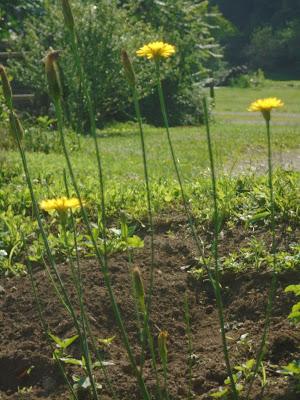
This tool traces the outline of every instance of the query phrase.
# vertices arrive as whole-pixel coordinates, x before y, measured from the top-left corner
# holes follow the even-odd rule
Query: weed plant
[[[151,179],[149,171],[149,154],[139,101],[138,86],[132,64],[126,52],[122,52],[122,63],[133,97],[140,138],[139,156],[142,161],[144,181],[124,186],[107,177],[103,165],[102,150],[97,139],[96,123],[91,85],[85,74],[85,60],[81,59],[79,49],[79,37],[69,0],[61,0],[65,25],[68,30],[70,50],[87,109],[96,165],[92,165],[95,178],[89,178],[86,169],[83,175],[77,174],[70,152],[70,143],[66,140],[59,56],[59,52],[50,49],[44,60],[49,92],[55,107],[61,155],[60,161],[64,161],[66,166],[59,182],[53,172],[33,177],[24,139],[24,129],[14,109],[10,84],[4,67],[0,67],[4,98],[13,140],[20,154],[24,176],[9,168],[9,161],[3,162],[4,168],[0,174],[1,183],[11,181],[0,193],[3,206],[0,214],[1,234],[0,264],[5,274],[25,273],[22,262],[28,243],[31,251],[27,270],[31,279],[33,294],[36,300],[41,323],[53,350],[52,354],[59,366],[73,399],[79,399],[83,390],[93,400],[101,398],[101,385],[95,372],[99,367],[103,372],[105,382],[115,400],[116,395],[108,370],[110,363],[103,360],[97,348],[97,341],[91,332],[82,285],[81,257],[92,257],[97,259],[109,297],[121,338],[143,399],[170,400],[168,376],[168,332],[160,331],[156,341],[151,322],[151,309],[155,264],[155,236],[153,218],[155,212],[172,209],[184,211],[197,247],[201,268],[191,273],[201,276],[207,274],[215,294],[225,363],[228,376],[221,391],[213,393],[213,397],[229,397],[238,400],[242,391],[246,391],[246,398],[250,398],[253,381],[259,376],[263,390],[266,384],[266,376],[263,361],[274,301],[281,256],[276,244],[276,223],[285,222],[287,230],[292,228],[299,218],[297,182],[299,178],[296,173],[279,171],[273,172],[270,122],[272,109],[283,105],[275,98],[259,100],[251,105],[252,111],[261,111],[266,123],[268,158],[268,177],[218,178],[216,164],[216,153],[209,123],[207,101],[203,103],[209,164],[209,173],[195,182],[185,183],[169,126],[167,109],[161,79],[162,61],[175,53],[175,46],[162,42],[152,42],[137,51],[137,55],[153,61],[153,75],[157,85],[158,100],[165,127],[166,139],[175,178],[157,181]],[[241,263],[254,265],[256,269],[271,265],[272,275],[264,328],[256,359],[251,359],[232,368],[225,329],[221,282],[221,273],[228,268],[239,270]],[[140,268],[130,268],[132,283],[132,294],[136,307],[139,343],[143,355],[149,350],[156,386],[151,392],[144,377],[143,361],[138,365],[112,286],[109,265],[109,256],[116,251],[126,251],[130,266],[134,249],[143,247],[143,240],[136,235],[125,212],[133,219],[147,220],[151,251],[149,263],[150,279],[146,292]],[[49,330],[41,300],[42,294],[38,292],[31,266],[34,262],[43,263],[54,292],[72,320],[76,334],[70,338],[61,338]],[[220,235],[223,229],[235,229],[236,223],[242,224],[245,229],[264,226],[270,230],[272,238],[271,251],[263,243],[252,240],[247,247],[224,259],[219,254]],[[184,313],[188,343],[189,400],[192,396],[191,384],[193,348],[188,300],[186,297]],[[60,258],[69,264],[75,296],[70,298],[56,263]],[[65,371],[65,365],[79,366],[81,373],[70,380]],[[68,348],[75,340],[79,343],[81,357],[77,358],[68,353]],[[299,255],[299,247],[292,246],[290,254],[296,259]],[[28,188],[15,191],[11,189],[25,182]],[[116,227],[109,229],[108,217],[113,217]],[[210,240],[211,256],[207,254],[207,240]],[[108,343],[113,338],[105,338],[102,343]],[[200,236],[200,223],[205,227]],[[205,234],[205,230],[213,232],[212,236]],[[162,368],[157,367],[160,359]]]

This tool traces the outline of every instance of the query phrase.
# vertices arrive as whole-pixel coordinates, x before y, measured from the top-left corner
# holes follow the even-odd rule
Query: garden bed
[[[192,391],[197,399],[210,399],[209,393],[223,385],[227,375],[223,359],[219,328],[218,315],[212,290],[207,279],[197,280],[190,270],[197,264],[197,254],[183,217],[166,217],[156,220],[155,253],[155,284],[151,314],[152,330],[156,339],[160,330],[168,330],[169,372],[168,385],[171,399],[188,399],[188,364],[189,356],[184,313],[184,297],[189,297],[192,337]],[[52,351],[43,333],[32,293],[30,279],[26,278],[1,279],[0,283],[4,290],[0,296],[0,332],[1,340],[0,365],[0,399],[24,398],[33,399],[69,399],[69,393],[52,358]],[[240,365],[254,357],[264,324],[264,315],[272,273],[262,266],[261,270],[247,269],[243,271],[223,271],[222,283],[228,341],[233,366]],[[101,339],[116,336],[110,345],[101,350],[103,357],[115,364],[106,368],[119,399],[141,399],[140,394],[117,329],[108,297],[99,268],[95,260],[83,260],[81,264],[85,295],[86,309],[94,336]],[[299,398],[292,381],[277,372],[280,368],[299,356],[300,332],[288,322],[287,317],[295,300],[292,295],[285,294],[284,289],[287,285],[300,282],[300,271],[293,269],[280,273],[275,306],[272,320],[265,364],[267,375],[267,384],[262,398],[258,379],[250,399],[295,400]],[[125,252],[111,256],[109,263],[113,286],[138,363],[140,359],[135,309],[131,294],[130,268]],[[51,332],[61,338],[66,338],[75,334],[73,325],[56,298],[43,269],[35,267],[34,277],[38,287],[46,319]],[[238,228],[223,233],[220,246],[221,254],[226,255],[244,245],[249,239],[250,233]],[[134,252],[133,263],[141,269],[147,292],[150,260],[149,239],[146,235],[144,249]],[[68,265],[63,264],[58,267],[72,299],[75,294]],[[155,392],[155,380],[150,365],[150,359],[148,354],[144,369],[146,383],[151,392]],[[296,229],[286,237],[278,234],[277,239],[281,248],[300,237]],[[97,380],[103,384],[100,397],[106,400],[112,397],[100,371]],[[262,228],[254,234],[269,243],[269,234]],[[80,359],[79,347],[76,341],[70,348],[70,353]],[[76,367],[67,366],[67,370],[70,375],[76,371]]]

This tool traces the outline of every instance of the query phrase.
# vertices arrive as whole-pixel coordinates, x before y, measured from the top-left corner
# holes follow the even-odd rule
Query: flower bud
[[[141,312],[144,313],[146,312],[145,301],[145,297],[144,288],[142,280],[140,271],[138,267],[134,267],[132,271],[133,283],[134,288],[136,297],[137,297],[139,307]]]
[[[121,57],[122,63],[124,67],[125,75],[130,85],[134,87],[136,83],[135,75],[131,62],[127,53],[125,50],[122,50],[121,53]]]
[[[45,70],[47,78],[49,88],[49,92],[52,97],[56,100],[57,100],[61,97],[62,93],[62,91],[58,67],[57,62],[59,56],[59,52],[58,51],[50,50],[43,60],[45,64]]]
[[[19,142],[20,141],[23,139],[24,135],[24,130],[18,117],[15,113],[16,112],[11,112],[9,115],[10,126],[11,128],[11,132],[14,138],[18,138]]]
[[[167,344],[168,332],[166,331],[161,331],[158,336],[158,348],[160,357],[162,362],[165,364],[167,363]]]
[[[3,92],[3,93],[5,100],[6,105],[10,108],[12,104],[12,93],[11,86],[9,82],[8,77],[6,73],[5,67],[2,65],[0,65],[0,74],[2,82]]]
[[[72,11],[69,0],[61,0],[63,14],[65,23],[67,27],[70,31],[74,31],[74,19]]]

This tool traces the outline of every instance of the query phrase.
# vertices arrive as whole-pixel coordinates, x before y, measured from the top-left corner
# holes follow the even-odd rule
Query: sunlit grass
[[[216,111],[220,112],[223,111],[242,112],[246,112],[250,101],[261,98],[271,97],[278,94],[285,104],[284,108],[280,110],[280,113],[300,113],[299,97],[300,81],[272,81],[266,80],[265,84],[261,87],[243,88],[221,87],[216,89]],[[277,116],[275,112],[273,116]]]

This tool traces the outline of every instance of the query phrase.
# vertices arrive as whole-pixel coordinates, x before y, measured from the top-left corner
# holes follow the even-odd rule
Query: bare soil
[[[210,399],[208,392],[222,385],[227,376],[222,351],[217,310],[211,286],[207,280],[196,281],[188,271],[195,263],[197,254],[183,218],[166,217],[156,220],[155,259],[155,282],[151,318],[151,324],[155,339],[160,330],[168,330],[169,384],[170,399],[188,399],[188,347],[184,314],[184,296],[188,296],[190,307],[193,352],[192,389],[195,398],[201,400]],[[52,352],[41,327],[31,288],[30,279],[26,278],[0,279],[0,284],[4,290],[0,295],[0,399],[25,399],[56,400],[70,398],[68,391],[52,358]],[[262,332],[271,273],[265,270],[240,273],[223,273],[222,285],[227,333],[232,364],[236,365],[254,357]],[[102,352],[103,357],[114,362],[107,370],[118,399],[137,400],[143,398],[140,394],[122,343],[99,267],[95,260],[83,260],[81,264],[86,308],[92,330],[96,338],[116,337],[110,346]],[[300,270],[280,273],[265,362],[267,370],[268,384],[262,396],[258,380],[254,388],[250,399],[299,400],[292,381],[277,373],[278,368],[299,357],[300,332],[288,322],[287,315],[296,299],[282,291],[288,284],[300,282]],[[112,284],[137,361],[141,359],[135,309],[131,294],[130,268],[125,252],[111,256],[109,261]],[[70,337],[75,334],[72,322],[58,301],[43,269],[37,268],[34,273],[42,303],[45,318],[52,333],[62,338]],[[223,234],[220,246],[221,255],[245,245],[251,237],[241,228]],[[148,283],[150,258],[149,237],[145,234],[145,248],[134,253],[133,264],[141,269],[144,280]],[[154,374],[151,369],[148,353],[143,375],[149,390],[155,394]],[[73,299],[75,295],[68,265],[62,264],[59,269],[69,293]],[[99,379],[103,384],[100,398],[107,400],[113,397],[100,371]],[[295,231],[288,237],[277,234],[279,245],[283,247],[297,236]],[[246,333],[251,343],[250,347],[238,345],[239,337]],[[73,355],[80,357],[78,342],[69,347]],[[269,233],[262,230],[255,234],[270,243]],[[18,388],[28,389],[28,394],[18,393]],[[32,366],[34,367],[29,375],[25,371]],[[76,369],[68,367],[69,374]]]

